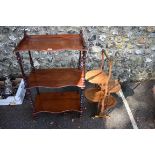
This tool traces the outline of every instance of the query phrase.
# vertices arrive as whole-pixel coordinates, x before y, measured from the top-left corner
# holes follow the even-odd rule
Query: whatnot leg
[[[33,61],[31,54],[30,50],[29,52],[28,50],[30,62],[31,66],[31,70],[34,71],[35,69]]]
[[[78,65],[78,69],[81,69],[81,57],[82,59],[81,54],[81,50],[79,53],[79,58]]]
[[[28,84],[26,76],[24,72],[23,65],[23,61],[19,53],[20,52],[16,52],[17,60],[19,64],[22,74],[22,76],[24,80],[25,88],[28,88]],[[33,102],[33,101],[31,93],[29,89],[27,89],[26,93],[27,91],[27,96],[30,97],[31,102],[34,107]]]
[[[84,97],[84,89],[80,89],[80,118],[82,116],[83,110]]]
[[[29,52],[28,50],[29,56],[31,67],[31,71],[35,71],[35,69],[33,61],[31,54],[30,50]],[[39,95],[40,93],[39,92],[39,88],[36,87],[37,94]]]

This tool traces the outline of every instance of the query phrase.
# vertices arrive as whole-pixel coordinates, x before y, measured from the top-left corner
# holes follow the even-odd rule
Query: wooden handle
[[[113,64],[112,60],[109,60],[109,72],[108,79],[110,80],[112,72],[112,64]]]
[[[101,70],[102,70],[104,66],[104,48],[102,51],[102,57],[101,64],[101,68],[100,66]]]
[[[104,65],[104,55],[105,55],[109,62],[110,61],[111,61],[107,53],[103,48],[102,50],[102,54],[101,67],[101,71],[103,69]]]

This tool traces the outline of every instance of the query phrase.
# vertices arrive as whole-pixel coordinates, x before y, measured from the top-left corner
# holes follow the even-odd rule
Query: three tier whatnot
[[[29,35],[24,32],[24,36],[17,46],[14,51],[16,54],[17,58],[25,84],[25,86],[32,99],[31,91],[32,87],[36,89],[37,93],[33,102],[33,113],[34,115],[40,112],[59,113],[69,111],[77,111],[82,113],[83,95],[83,90],[85,87],[85,62],[87,49],[84,40],[82,31],[80,31],[80,34],[72,34],[40,35]],[[66,50],[79,50],[79,63],[77,68],[62,68],[40,69],[35,69],[32,56],[31,57],[31,52],[35,51],[44,52],[44,51],[49,52],[60,52]],[[22,60],[21,55],[20,57],[21,52],[28,52],[31,66],[31,71],[29,75],[25,74]],[[68,86],[73,87],[77,87],[78,91],[51,92],[40,92],[39,89],[42,88],[63,88]]]

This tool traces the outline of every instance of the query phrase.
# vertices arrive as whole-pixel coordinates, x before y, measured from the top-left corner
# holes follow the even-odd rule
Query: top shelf
[[[46,51],[48,52],[66,50],[74,50],[87,51],[86,47],[84,46],[84,42],[82,34],[81,33],[79,34],[66,34],[46,35],[29,35],[25,34],[23,39],[21,40],[17,46],[14,51],[17,52],[24,51],[28,51],[32,50],[37,51]]]

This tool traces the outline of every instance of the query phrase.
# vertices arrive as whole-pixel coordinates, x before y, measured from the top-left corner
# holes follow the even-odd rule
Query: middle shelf
[[[82,79],[82,71],[80,69],[72,68],[54,68],[52,69],[38,69],[34,71],[32,71],[28,77],[27,82],[28,80],[28,88],[40,87],[53,88],[59,88],[63,87],[70,86],[84,87],[84,85]]]

